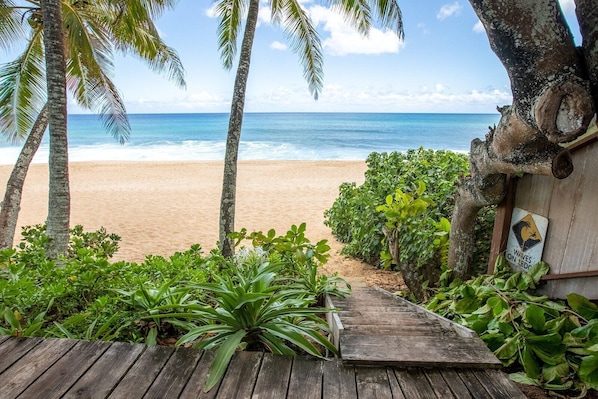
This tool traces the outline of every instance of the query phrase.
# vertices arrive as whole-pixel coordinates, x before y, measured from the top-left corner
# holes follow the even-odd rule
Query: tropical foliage
[[[477,332],[504,365],[512,370],[524,370],[512,373],[511,378],[517,382],[538,386],[551,391],[577,391],[576,396],[585,396],[587,389],[598,389],[598,306],[578,294],[570,293],[565,301],[555,301],[535,293],[541,277],[548,273],[549,267],[541,261],[526,272],[514,272],[502,256],[497,261],[494,274],[481,276],[465,282],[455,281],[449,287],[440,289],[427,305],[428,309],[447,317]]]
[[[143,342],[152,345],[160,343],[192,343],[201,348],[217,348],[207,387],[217,383],[236,349],[266,349],[275,353],[290,355],[299,352],[321,357],[335,350],[326,337],[327,325],[320,315],[327,310],[317,307],[317,297],[325,293],[342,296],[350,292],[350,286],[338,276],[321,276],[317,269],[327,260],[329,248],[324,240],[312,245],[304,235],[306,227],[302,224],[291,228],[287,234],[278,237],[272,229],[267,236],[260,232],[235,234],[239,238],[251,237],[265,246],[241,249],[235,258],[224,258],[217,250],[205,255],[198,244],[183,253],[176,253],[169,258],[148,255],[143,263],[109,261],[116,252],[121,238],[102,229],[95,232],[84,232],[80,225],[72,229],[68,255],[59,260],[65,265],[56,269],[56,261],[47,258],[44,247],[48,239],[44,226],[24,228],[22,241],[18,247],[0,250],[0,334]]]
[[[404,153],[399,152],[370,154],[366,161],[368,168],[365,174],[365,182],[359,187],[354,183],[343,183],[339,189],[339,196],[330,209],[325,212],[325,221],[339,241],[347,243],[343,250],[345,254],[361,259],[372,264],[389,265],[383,228],[388,223],[397,228],[400,219],[399,245],[401,262],[417,266],[438,261],[439,248],[446,247],[446,227],[454,206],[454,190],[459,177],[468,174],[468,163],[466,155],[445,151],[437,151],[420,148],[408,150]],[[490,208],[480,213],[475,263],[481,268],[485,267],[491,236],[494,210]],[[402,207],[403,211],[416,208],[421,211],[418,217],[402,217],[398,209],[401,203],[406,204]],[[428,203],[424,213],[421,207],[422,201]],[[415,201],[409,202],[409,197]],[[421,201],[414,200],[421,197]]]

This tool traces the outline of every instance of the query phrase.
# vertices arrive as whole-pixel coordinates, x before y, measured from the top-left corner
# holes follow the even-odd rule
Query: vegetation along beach
[[[0,398],[63,396],[87,381],[100,382],[88,371],[105,366],[104,347],[76,371],[74,358],[101,341],[123,341],[140,354],[134,366],[111,364],[133,372],[107,383],[106,396],[130,389],[126,382],[147,365],[161,371],[156,359],[139,362],[155,349],[190,354],[175,379],[162,374],[136,393],[144,397],[173,388],[167,397],[204,392],[229,398],[237,381],[250,387],[247,396],[277,396],[308,374],[323,385],[312,384],[316,396],[336,387],[361,397],[395,396],[501,398],[598,397],[598,282],[595,199],[598,91],[598,0],[477,0],[448,2],[248,0],[125,0],[0,0],[0,185],[6,188],[0,203],[0,360]],[[262,380],[277,373],[262,373],[255,384],[243,373],[230,372],[244,355],[261,357],[252,370],[278,369],[264,353],[276,355],[290,367],[272,388]],[[47,346],[57,359],[43,355],[29,364],[29,354]],[[200,375],[189,386],[184,368]],[[68,364],[54,377],[52,366]],[[58,354],[59,346],[76,348]]]

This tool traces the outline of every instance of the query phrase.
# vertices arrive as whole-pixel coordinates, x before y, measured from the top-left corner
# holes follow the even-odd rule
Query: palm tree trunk
[[[20,207],[24,182],[27,175],[30,164],[39,147],[48,124],[48,120],[47,103],[42,109],[35,122],[25,142],[14,167],[8,180],[3,202],[0,208],[0,249],[10,248],[13,244]]]
[[[42,0],[41,4],[44,30],[44,41],[48,98],[49,146],[49,193],[47,227],[47,233],[50,239],[47,248],[47,256],[56,260],[60,254],[66,254],[69,240],[70,206],[70,197],[68,163],[67,111],[65,52],[64,40],[62,27],[61,0]]]
[[[239,63],[236,75],[227,137],[224,167],[223,183],[220,209],[219,234],[220,248],[224,257],[231,257],[234,253],[234,242],[226,236],[234,231],[234,226],[236,195],[237,163],[244,108],[245,96],[253,42],[257,22],[259,7],[259,0],[251,0],[246,21],[246,25],[240,55]]]

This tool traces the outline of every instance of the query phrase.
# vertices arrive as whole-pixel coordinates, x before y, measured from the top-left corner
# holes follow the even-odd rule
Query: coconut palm
[[[232,256],[234,249],[234,243],[228,236],[234,229],[236,193],[237,162],[244,107],[246,86],[250,64],[253,41],[257,23],[260,0],[216,0],[215,11],[220,20],[218,31],[218,42],[224,67],[230,69],[236,55],[238,34],[244,18],[245,28],[236,75],[230,113],[225,155],[223,183],[220,211],[219,232],[220,248],[224,256]],[[321,43],[317,32],[306,10],[302,8],[300,0],[271,0],[269,5],[273,23],[281,26],[290,39],[293,51],[299,55],[310,92],[317,99],[323,85],[323,59]],[[363,35],[367,35],[375,17],[384,27],[393,30],[401,38],[403,34],[401,12],[396,0],[331,0],[332,6]]]
[[[98,111],[106,129],[123,144],[128,139],[130,128],[123,102],[110,78],[114,50],[135,54],[145,61],[154,70],[167,72],[168,77],[181,87],[185,85],[183,68],[175,51],[164,44],[152,20],[168,7],[173,7],[176,1],[155,0],[151,1],[135,0],[124,2],[109,0],[87,2],[62,0],[62,26],[65,33],[66,72],[67,86],[79,104],[89,109]],[[48,124],[48,113],[45,79],[42,19],[39,1],[29,1],[27,7],[18,7],[9,0],[0,0],[0,34],[0,46],[6,47],[22,36],[23,26],[32,28],[24,52],[14,61],[0,66],[0,125],[9,140],[16,141],[29,134],[8,182],[3,204],[0,210],[0,248],[10,247],[13,243],[23,183],[29,166]],[[61,231],[68,230],[68,215],[63,214],[54,216],[61,221]],[[54,207],[50,203],[48,223]]]

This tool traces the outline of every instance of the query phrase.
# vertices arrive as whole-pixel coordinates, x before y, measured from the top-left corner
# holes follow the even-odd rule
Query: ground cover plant
[[[552,392],[552,396],[563,394],[584,397],[589,389],[598,390],[598,307],[583,296],[573,293],[569,294],[566,301],[552,300],[535,292],[542,276],[548,273],[550,267],[541,261],[526,272],[514,272],[504,258],[499,257],[493,275],[482,275],[465,282],[455,281],[447,287],[440,289],[427,305],[428,309],[447,317],[475,331],[502,362],[513,380],[520,383],[537,386]]]
[[[425,191],[425,198],[429,205],[420,217],[403,218],[399,237],[400,261],[413,266],[432,265],[439,268],[438,258],[443,256],[434,242],[446,227],[443,218],[450,220],[454,204],[454,194],[459,178],[470,173],[467,155],[446,151],[437,151],[420,148],[404,152],[378,153],[371,153],[366,160],[368,168],[365,174],[365,182],[359,187],[354,183],[343,183],[339,188],[339,195],[330,209],[325,212],[325,221],[339,241],[347,244],[343,249],[343,253],[376,265],[390,267],[390,257],[385,254],[387,250],[383,229],[389,220],[387,211],[378,207],[385,204],[392,206],[387,200],[387,196],[408,195],[414,197],[422,196],[418,191],[423,187]],[[478,217],[478,221],[475,262],[479,269],[485,268],[492,230],[494,208],[483,209]],[[434,226],[441,221],[443,225]]]
[[[251,243],[262,243],[263,247],[243,249],[233,259],[224,259],[217,250],[204,254],[199,244],[186,251],[173,254],[170,258],[148,255],[143,263],[109,261],[117,250],[120,238],[103,230],[87,233],[79,226],[72,228],[68,255],[58,262],[47,259],[44,248],[47,239],[44,226],[27,227],[23,232],[23,240],[16,249],[0,250],[0,334],[18,336],[66,337],[75,339],[110,340],[154,344],[195,344],[201,348],[218,349],[208,383],[216,384],[234,351],[240,348],[264,350],[284,354],[304,353],[321,357],[336,350],[327,339],[327,325],[320,315],[327,310],[316,307],[318,296],[323,294],[344,295],[350,292],[350,286],[337,276],[324,276],[317,273],[318,267],[327,260],[329,248],[324,240],[312,245],[305,235],[306,225],[291,227],[287,235],[277,236],[275,232],[236,233],[237,245],[249,238]]]

